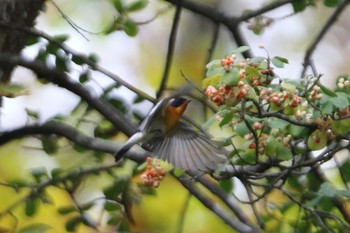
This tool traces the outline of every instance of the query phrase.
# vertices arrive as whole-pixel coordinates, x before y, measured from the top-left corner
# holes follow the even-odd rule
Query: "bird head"
[[[166,106],[165,112],[166,126],[167,131],[169,132],[174,129],[175,125],[176,126],[185,110],[189,102],[191,102],[191,100],[181,97],[175,97],[171,99],[170,99],[167,105]]]

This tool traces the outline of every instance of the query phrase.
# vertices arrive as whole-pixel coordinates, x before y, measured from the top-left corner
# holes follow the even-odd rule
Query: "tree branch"
[[[52,121],[39,125],[33,125],[21,127],[13,130],[1,132],[0,137],[0,145],[5,144],[13,140],[16,140],[26,136],[37,135],[39,134],[44,135],[48,135],[53,134],[64,137],[76,144],[88,149],[96,151],[114,154],[116,151],[120,150],[123,144],[119,144],[106,140],[92,137],[88,136],[77,130],[73,127],[63,123]],[[146,157],[148,153],[137,151],[132,149],[125,155],[129,158],[135,161],[139,162],[143,162]]]
[[[243,22],[258,15],[262,14],[275,9],[283,5],[288,4],[292,1],[290,0],[284,0],[282,1],[275,1],[263,7],[256,11],[246,12],[242,13],[241,17],[236,17],[230,16],[223,12],[218,10],[218,9],[202,3],[198,2],[184,1],[183,3],[183,7],[193,12],[209,19],[215,24],[222,24],[227,27],[232,34],[235,41],[238,47],[244,45],[248,45],[248,43],[244,37],[243,38],[243,33],[239,29],[239,25]],[[252,55],[249,51],[242,53],[246,57],[252,57]],[[179,0],[164,0],[173,4],[177,4]]]
[[[221,218],[224,222],[239,232],[254,233],[260,232],[258,230],[254,229],[247,225],[243,223],[238,221],[230,214],[223,208],[209,197],[203,193],[203,191],[199,189],[193,180],[188,176],[185,177],[177,178],[180,183],[188,190],[206,207],[211,211]]]
[[[135,126],[131,123],[129,119],[124,116],[120,111],[112,106],[106,102],[93,95],[81,84],[77,82],[72,79],[65,73],[56,69],[47,67],[44,63],[36,61],[32,61],[10,54],[0,54],[0,65],[7,64],[17,65],[28,68],[37,74],[38,76],[48,80],[53,83],[70,91],[80,97],[107,119],[113,123],[115,127],[119,129],[127,135],[131,135],[135,133]]]
[[[181,14],[182,8],[182,1],[184,0],[179,0],[176,6],[176,9],[171,30],[169,37],[167,53],[165,66],[160,86],[156,95],[157,99],[161,96],[166,86],[167,81],[169,77],[170,70],[172,61],[173,59],[174,51],[176,43],[177,32]]]
[[[212,180],[205,176],[196,176],[193,174],[192,176],[205,187],[220,198],[234,213],[241,222],[251,227],[252,228],[254,228],[254,225],[244,213],[241,208],[237,206],[234,199],[227,193],[224,191],[215,183]]]
[[[13,0],[9,1],[0,1],[0,20],[5,22],[10,25],[20,25],[24,27],[32,27],[36,18],[40,11],[44,6],[46,0]],[[8,28],[0,30],[0,53],[10,53],[18,55],[21,51],[25,45],[28,38],[26,34],[13,29],[12,27],[8,27]],[[0,83],[6,83],[10,80],[12,71],[14,66],[10,64],[3,64],[0,68]]]
[[[305,54],[304,59],[303,65],[303,69],[301,73],[301,78],[305,77],[306,71],[311,62],[310,60],[312,55],[316,49],[317,45],[319,44],[330,28],[337,20],[340,15],[350,2],[350,1],[346,0],[343,0],[343,1],[337,8],[332,15],[328,19],[324,25],[319,33],[314,40],[309,46]]]
[[[0,21],[0,27],[5,28],[11,28],[12,30],[16,30],[24,32],[30,35],[39,37],[43,38],[57,46],[67,53],[72,55],[73,57],[82,61],[93,69],[103,74],[132,91],[147,100],[154,103],[157,101],[149,95],[141,90],[133,86],[127,82],[119,76],[100,66],[92,60],[87,56],[81,53],[76,52],[71,48],[65,44],[57,40],[53,37],[49,35],[44,32],[34,28],[30,28],[19,25],[15,25],[11,24],[11,25],[3,21]]]

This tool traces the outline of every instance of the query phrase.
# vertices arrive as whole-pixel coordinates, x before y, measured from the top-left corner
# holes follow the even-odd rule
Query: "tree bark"
[[[9,25],[16,25],[16,27],[33,27],[40,10],[44,8],[45,0],[0,0],[0,21]],[[0,29],[0,53],[9,53],[18,55],[24,47],[28,38],[28,35],[18,30],[12,29],[9,27]],[[2,64],[0,68],[0,84],[4,84],[9,82],[14,66],[10,65],[6,65]]]

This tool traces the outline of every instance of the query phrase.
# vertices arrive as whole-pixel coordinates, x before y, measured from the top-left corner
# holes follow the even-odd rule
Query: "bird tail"
[[[138,132],[131,137],[129,139],[125,144],[115,155],[115,161],[118,162],[122,159],[124,154],[128,151],[129,151],[132,146],[138,143],[143,139],[143,135],[142,132]]]

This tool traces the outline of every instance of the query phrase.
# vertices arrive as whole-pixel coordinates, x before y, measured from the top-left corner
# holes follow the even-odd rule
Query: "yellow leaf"
[[[221,74],[217,74],[210,77],[206,78],[202,81],[202,88],[205,89],[209,86],[216,86],[219,82],[221,78],[222,75]]]

